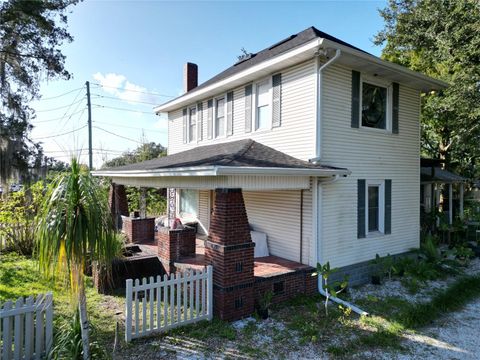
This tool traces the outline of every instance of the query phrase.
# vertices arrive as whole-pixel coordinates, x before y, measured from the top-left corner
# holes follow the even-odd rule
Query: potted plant
[[[271,305],[273,296],[273,292],[269,290],[270,291],[266,291],[258,302],[258,307],[257,312],[261,319],[266,320],[269,316],[269,309]]]

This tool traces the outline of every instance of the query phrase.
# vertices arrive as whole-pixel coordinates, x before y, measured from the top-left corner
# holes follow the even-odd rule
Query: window
[[[365,200],[366,208],[366,228],[368,231],[368,233],[379,232],[384,233],[384,186],[383,182],[367,181],[366,202]]]
[[[271,95],[270,88],[271,88],[269,79],[264,81],[256,85],[256,113],[255,128],[256,130],[267,129],[271,127]]]
[[[197,111],[196,107],[193,107],[189,109],[189,125],[188,129],[189,133],[189,142],[192,142],[196,140],[196,136],[197,118]]]
[[[223,136],[225,131],[225,97],[221,97],[216,99],[216,105],[215,126],[215,137]]]
[[[366,127],[380,129],[388,129],[389,113],[388,109],[389,105],[389,91],[387,87],[374,84],[367,82],[362,82],[361,97],[361,123],[363,127]]]
[[[197,217],[198,199],[198,191],[189,189],[183,189],[180,191],[179,206],[179,214],[182,218],[189,217]]]

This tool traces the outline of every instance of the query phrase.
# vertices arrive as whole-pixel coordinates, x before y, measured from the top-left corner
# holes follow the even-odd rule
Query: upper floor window
[[[389,123],[389,112],[388,110],[390,106],[389,101],[389,88],[385,86],[364,81],[362,83],[361,98],[361,123],[362,127],[381,129],[386,130],[390,128]]]
[[[256,115],[255,128],[256,130],[267,129],[271,127],[271,100],[272,100],[270,91],[271,87],[269,79],[261,82],[256,85]]]
[[[196,140],[197,120],[197,111],[196,107],[190,107],[188,115],[189,115],[188,132],[189,142],[193,142]]]
[[[215,137],[223,136],[225,132],[225,97],[222,97],[215,100],[216,104],[215,125]]]

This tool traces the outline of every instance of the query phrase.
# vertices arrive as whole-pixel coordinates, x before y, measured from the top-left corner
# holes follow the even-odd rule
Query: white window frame
[[[187,137],[188,143],[198,143],[198,107],[199,106],[195,105],[187,108]],[[192,110],[195,109],[196,116],[195,127],[195,131],[193,140],[190,139],[190,128],[191,114],[191,110]]]
[[[371,131],[381,132],[388,133],[392,133],[392,119],[393,87],[392,83],[383,80],[362,75],[360,78],[360,90],[359,95],[360,99],[359,104],[359,112],[360,116],[359,123],[359,127],[366,130]],[[386,120],[386,125],[385,129],[374,128],[374,127],[363,126],[362,122],[363,98],[363,83],[365,82],[377,86],[381,87],[386,88],[387,92]]]
[[[272,76],[267,77],[269,78],[264,78],[258,81],[257,81],[252,84],[252,132],[259,132],[268,131],[273,128],[273,95],[272,80]],[[258,99],[257,88],[259,84],[266,83],[264,82],[268,82],[269,92],[268,99],[269,97],[270,114],[269,125],[265,128],[261,129],[257,128],[257,107]]]
[[[366,180],[365,195],[365,230],[367,235],[384,234],[385,232],[385,180]],[[369,230],[369,204],[368,199],[369,187],[378,187],[379,191],[378,199],[379,203],[379,207],[378,214],[379,217],[378,222],[378,230],[372,231]]]
[[[226,137],[227,117],[227,93],[226,93],[224,94],[223,94],[213,98],[214,103],[213,106],[213,121],[212,128],[213,134],[212,139],[217,139]],[[223,133],[216,136],[217,130],[216,132],[217,106],[217,100],[219,100],[223,98],[224,100],[224,129]]]

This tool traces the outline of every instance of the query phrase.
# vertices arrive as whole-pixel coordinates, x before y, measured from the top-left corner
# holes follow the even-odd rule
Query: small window
[[[270,81],[266,80],[257,84],[256,89],[256,119],[255,130],[267,129],[271,127],[271,104]]]
[[[180,216],[184,218],[187,217],[191,217],[195,218],[197,216],[198,198],[198,191],[189,189],[183,189],[180,191],[179,208],[179,212]]]
[[[215,127],[215,137],[219,137],[224,135],[225,129],[225,98],[223,97],[221,98],[217,98],[216,101],[216,106]]]
[[[366,227],[369,233],[379,232],[383,233],[384,231],[384,183],[382,182],[367,181],[366,202]]]
[[[388,100],[388,88],[381,86],[372,84],[367,82],[362,82],[362,93],[361,112],[362,126],[365,127],[380,129],[387,129],[387,119],[388,110],[387,112]]]
[[[189,109],[189,129],[188,127],[189,133],[189,142],[193,142],[196,140],[196,136],[197,116],[197,111],[196,107],[193,107]]]

